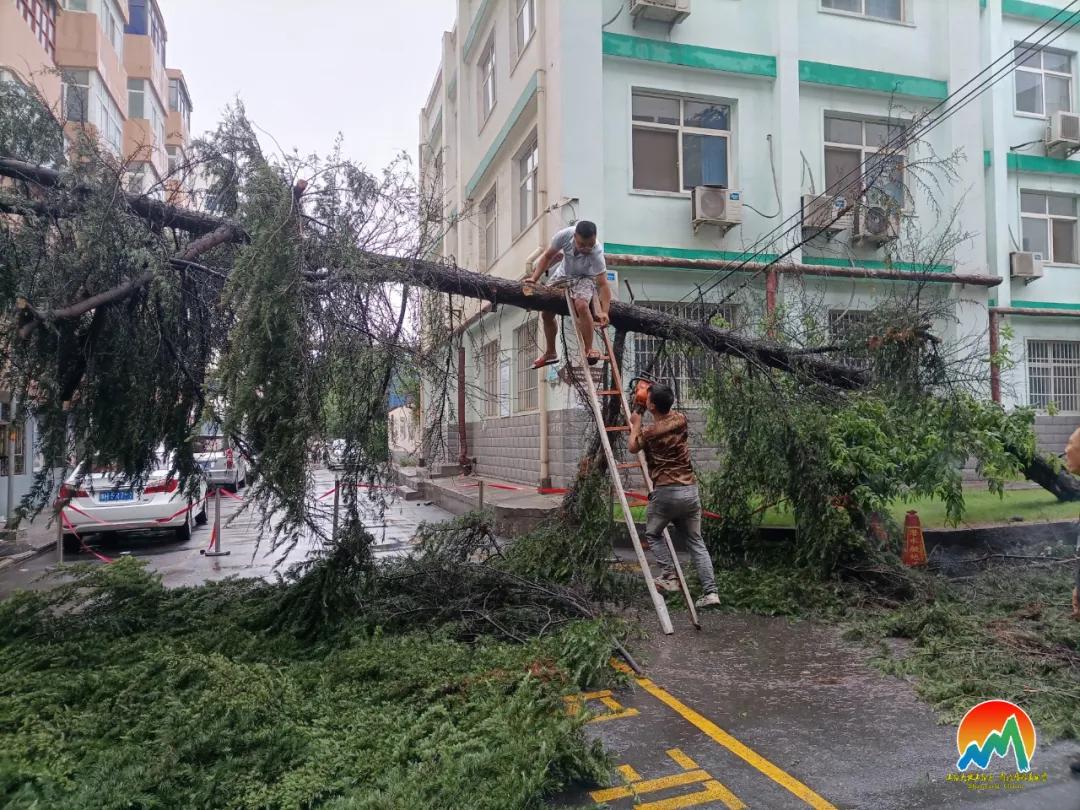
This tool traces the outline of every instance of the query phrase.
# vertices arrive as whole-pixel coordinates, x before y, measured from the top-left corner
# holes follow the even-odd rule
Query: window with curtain
[[[527,228],[533,221],[537,215],[537,176],[539,160],[538,142],[534,139],[523,151],[517,159],[517,171],[519,188],[518,213],[516,232],[519,233]]]
[[[480,126],[484,124],[494,108],[496,102],[495,59],[495,40],[493,32],[481,54],[478,65],[478,79]]]
[[[681,192],[700,185],[729,185],[731,107],[727,104],[635,91],[632,96],[632,185],[635,190]]]
[[[498,243],[497,236],[498,221],[497,212],[497,199],[496,188],[492,189],[480,204],[479,214],[480,240],[481,253],[480,258],[480,265],[482,269],[488,269],[496,260],[498,255],[497,248]]]
[[[515,32],[516,52],[519,56],[525,49],[531,40],[536,28],[535,18],[536,0],[517,0],[517,9],[515,23]]]
[[[63,87],[63,110],[64,116],[68,121],[83,122],[89,121],[90,111],[89,95],[90,79],[88,70],[67,70],[62,73]]]

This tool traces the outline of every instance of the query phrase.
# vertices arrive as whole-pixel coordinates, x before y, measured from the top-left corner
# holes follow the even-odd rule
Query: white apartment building
[[[608,255],[767,261],[801,240],[801,229],[770,239],[777,225],[799,223],[806,195],[844,192],[858,168],[918,115],[958,93],[971,99],[924,136],[909,155],[882,175],[873,192],[891,205],[885,223],[856,216],[784,258],[799,274],[739,272],[722,281],[739,292],[715,312],[737,324],[758,325],[767,306],[797,307],[811,297],[833,331],[880,299],[919,281],[883,277],[896,271],[982,279],[924,284],[925,294],[951,300],[956,320],[941,325],[948,338],[976,340],[985,352],[1008,323],[1013,364],[1001,372],[993,391],[1007,405],[1034,405],[1043,444],[1057,453],[1080,420],[1080,259],[1077,234],[1080,159],[1070,159],[1072,143],[1080,147],[1080,121],[1066,114],[1079,110],[1080,17],[1061,16],[1064,0],[508,0],[457,0],[457,24],[442,39],[442,63],[420,117],[421,176],[438,183],[445,203],[443,254],[464,267],[521,279],[556,230],[580,218],[596,221]],[[466,365],[468,454],[479,473],[529,484],[563,484],[575,474],[584,411],[556,366],[534,372],[538,316],[503,307],[494,312],[460,311]],[[674,267],[609,267],[620,297],[698,317],[706,311],[697,290],[717,282],[717,272]],[[694,226],[691,189],[703,184],[728,187],[727,223]],[[916,167],[932,161],[930,154],[959,156],[953,176],[932,190],[916,180]],[[662,370],[686,401],[697,373],[693,358],[673,358]],[[628,343],[630,367],[648,359],[656,341],[636,335]],[[948,230],[967,235],[940,254],[933,249]],[[681,11],[670,22],[646,19],[663,4]],[[445,455],[457,459],[457,430],[450,425]],[[1041,47],[1022,50],[1012,71],[1014,48],[1031,38]],[[863,277],[825,276],[840,267]]]

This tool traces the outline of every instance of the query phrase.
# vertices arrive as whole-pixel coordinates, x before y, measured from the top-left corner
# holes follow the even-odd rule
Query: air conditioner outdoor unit
[[[633,23],[635,27],[639,21],[644,20],[667,23],[672,26],[685,20],[690,14],[690,0],[630,0],[630,12],[633,18]]]
[[[1056,111],[1051,117],[1048,136],[1046,143],[1048,150],[1071,150],[1080,149],[1080,114],[1063,111]]]
[[[1042,254],[1037,252],[1010,252],[1010,260],[1011,276],[1015,278],[1021,278],[1030,280],[1042,278],[1044,274],[1044,259]]]
[[[742,223],[742,208],[741,193],[737,190],[715,185],[702,185],[693,188],[692,199],[692,219],[695,230],[701,225],[707,224],[720,226],[725,232],[732,227]]]
[[[853,241],[858,242],[866,242],[879,245],[895,240],[899,237],[900,225],[900,212],[881,206],[863,205],[858,207],[854,218]]]
[[[853,227],[854,217],[850,209],[842,215],[838,216],[847,205],[846,198],[839,196],[827,195],[802,195],[802,227],[804,231],[830,233],[848,230]]]

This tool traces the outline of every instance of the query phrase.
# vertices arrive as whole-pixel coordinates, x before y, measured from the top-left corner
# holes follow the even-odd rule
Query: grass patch
[[[1080,504],[1060,502],[1050,493],[1042,489],[1007,490],[1002,497],[983,489],[971,488],[964,491],[967,512],[961,526],[972,526],[1009,523],[1013,517],[1022,517],[1024,522],[1037,522],[1075,520],[1080,516]],[[893,504],[890,511],[894,519],[901,525],[908,509],[917,510],[924,528],[943,528],[947,526],[945,504],[941,501],[928,498],[921,498],[906,502]],[[761,526],[771,528],[793,528],[796,522],[790,510],[780,506],[765,510]],[[646,507],[641,505],[630,508],[636,522],[644,523]],[[616,504],[613,509],[616,520],[622,521],[621,507]]]
[[[274,620],[292,585],[239,581],[170,590],[133,560],[123,559],[113,565],[84,569],[75,584],[46,592],[20,593],[0,604],[0,805],[6,808],[235,808],[540,807],[544,798],[575,779],[595,780],[606,771],[600,747],[585,742],[580,719],[568,718],[561,696],[609,674],[610,631],[597,621],[570,621],[557,632],[520,645],[483,637],[464,644],[452,623],[393,634],[366,623],[360,615],[309,637],[278,627]]]

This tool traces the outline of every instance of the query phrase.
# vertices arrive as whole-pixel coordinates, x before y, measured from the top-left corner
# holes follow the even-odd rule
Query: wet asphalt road
[[[291,564],[308,558],[318,542],[310,538],[302,541],[288,553],[270,548],[258,529],[259,517],[251,508],[245,509],[242,490],[238,499],[223,496],[221,500],[222,550],[230,552],[228,556],[207,557],[199,553],[209,545],[214,518],[213,501],[208,504],[209,524],[197,527],[188,543],[179,543],[172,532],[140,535],[89,536],[88,545],[110,559],[129,555],[145,561],[151,569],[161,574],[166,587],[195,585],[232,576],[272,578]],[[413,533],[422,521],[437,522],[452,517],[443,510],[420,502],[390,501],[380,517],[378,499],[365,496],[363,501],[376,542],[374,550],[377,557],[407,553]],[[46,575],[55,571],[56,555],[51,550],[0,572],[0,599],[15,590],[51,587],[57,579]],[[319,470],[314,473],[313,495],[318,497],[334,487],[333,472]],[[332,495],[321,500],[319,518],[323,525],[330,527],[333,501]],[[92,554],[65,555],[65,561],[96,562]]]

